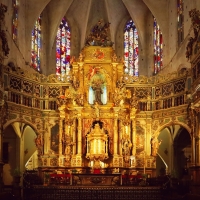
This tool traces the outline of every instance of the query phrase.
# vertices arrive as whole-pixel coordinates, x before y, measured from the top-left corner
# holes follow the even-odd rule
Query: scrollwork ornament
[[[115,88],[113,95],[113,101],[115,106],[123,106],[124,102],[125,94],[125,88],[120,88],[122,89],[118,88]]]
[[[73,124],[74,119],[72,118],[70,119],[68,119],[65,121],[68,126],[72,126]]]
[[[158,121],[154,121],[152,125],[152,130],[156,131],[157,130],[159,126],[159,122]]]

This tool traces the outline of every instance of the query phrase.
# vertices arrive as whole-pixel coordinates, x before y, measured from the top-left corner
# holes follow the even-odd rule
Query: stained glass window
[[[177,0],[177,23],[178,39],[178,46],[180,45],[184,38],[184,15],[183,11],[184,1],[182,0]]]
[[[162,33],[158,24],[154,16],[154,74],[156,74],[162,69],[163,63],[163,57],[162,59],[163,53],[163,44]]]
[[[70,33],[70,29],[67,22],[65,18],[63,18],[58,29],[56,39],[56,74],[61,76],[69,74],[70,68],[70,39],[71,35]]]
[[[133,21],[131,20],[129,20],[126,24],[124,31],[124,55],[125,73],[135,76],[137,76],[139,75],[138,66],[138,33],[135,25]]]
[[[12,0],[13,9],[12,24],[12,35],[14,42],[17,42],[17,36],[18,22],[18,14],[19,4],[19,0]]]
[[[32,31],[32,35],[31,48],[31,66],[38,71],[42,70],[41,69],[41,60],[40,56],[41,52],[41,15],[37,20]]]

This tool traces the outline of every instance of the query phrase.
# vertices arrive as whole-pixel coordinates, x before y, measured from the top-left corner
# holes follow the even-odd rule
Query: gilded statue
[[[100,110],[99,105],[97,101],[95,101],[94,106],[91,107],[94,109],[95,113],[96,120],[99,120],[100,114]]]
[[[77,74],[73,74],[70,81],[72,85],[72,87],[76,90],[79,88],[80,82],[77,77],[79,76]]]
[[[122,139],[121,144],[122,142],[123,155],[125,156],[129,156],[130,155],[131,147],[132,149],[132,144],[128,134],[124,133]]]
[[[124,89],[125,90],[124,88],[115,88],[113,95],[113,99],[114,103],[115,106],[119,106],[123,104],[124,102],[123,103],[125,95]]]
[[[79,55],[79,61],[82,62],[83,62],[83,58],[84,58],[82,51]]]
[[[130,103],[131,107],[137,109],[138,107],[138,99],[135,94],[135,92],[130,100]]]
[[[65,138],[63,138],[63,142],[65,145],[65,150],[64,154],[67,155],[71,155],[72,151],[72,146],[75,145],[75,142],[72,142],[72,140],[70,136],[69,135],[65,135]]]
[[[100,80],[93,81],[92,84],[92,88],[94,92],[95,99],[94,102],[95,100],[94,104],[96,101],[99,105],[103,105],[101,98],[102,93],[103,95],[103,91],[102,87],[103,81],[99,79]]]
[[[152,156],[157,156],[157,154],[160,144],[161,146],[162,140],[160,140],[159,142],[157,138],[153,138],[151,142],[152,150]]]
[[[74,94],[74,100],[78,106],[83,106],[84,104],[84,94],[80,91],[78,91],[78,92]]]
[[[43,140],[41,134],[38,134],[36,138],[35,139],[35,143],[38,150],[38,155],[42,155],[43,153]]]
[[[110,23],[108,22],[105,23],[103,19],[100,19],[97,24],[93,27],[90,33],[86,39],[86,46],[102,46],[106,47],[114,45],[113,44],[113,43],[110,39]]]

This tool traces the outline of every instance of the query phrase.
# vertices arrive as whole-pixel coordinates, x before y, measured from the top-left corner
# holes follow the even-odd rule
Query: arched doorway
[[[29,163],[30,159],[35,155],[37,156],[37,149],[35,143],[36,134],[33,128],[32,129],[30,125],[24,123],[18,122],[14,122],[6,127],[4,130],[3,141],[3,160],[4,164],[3,168],[4,180],[3,178],[4,185],[12,185],[13,179],[13,177],[15,169],[19,169],[22,173],[27,167],[26,164]],[[37,159],[34,159],[35,163],[34,163],[36,167],[38,167],[37,163]]]
[[[189,133],[185,128],[180,125],[176,124],[177,125],[173,124],[175,125],[168,126],[161,130],[157,140],[162,142],[161,143],[158,150],[158,155],[156,159],[156,171],[157,175],[163,175],[167,173],[172,175],[174,177],[178,178],[182,178],[187,171],[188,163],[190,161],[191,153],[191,138]]]

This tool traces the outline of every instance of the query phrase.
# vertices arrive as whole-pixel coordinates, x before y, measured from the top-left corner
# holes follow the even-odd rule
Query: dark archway
[[[191,138],[189,133],[187,129],[182,126],[178,124],[173,124],[171,125],[166,127],[161,130],[159,135],[158,136],[158,140],[160,144],[158,151],[159,158],[156,159],[156,175],[160,175],[164,173],[163,169],[165,165],[165,172],[170,174],[174,177],[178,178],[182,178],[185,173],[185,171],[187,167],[187,163],[191,155]]]
[[[181,178],[185,175],[187,175],[188,169],[188,162],[190,162],[191,154],[191,140],[190,136],[188,132],[185,128],[181,127],[175,137],[174,140],[173,147],[174,145],[174,172],[177,177],[177,178]]]
[[[26,165],[30,159],[35,153],[37,157],[37,148],[35,144],[35,139],[37,135],[34,128],[33,128],[29,125],[25,123],[19,122],[14,122],[10,124],[4,129],[3,140],[3,155],[4,161],[3,159],[4,164],[3,169],[4,174],[6,174],[4,182],[5,185],[11,185],[13,180],[13,174],[15,170],[15,169],[19,169],[22,173],[27,167]]]

